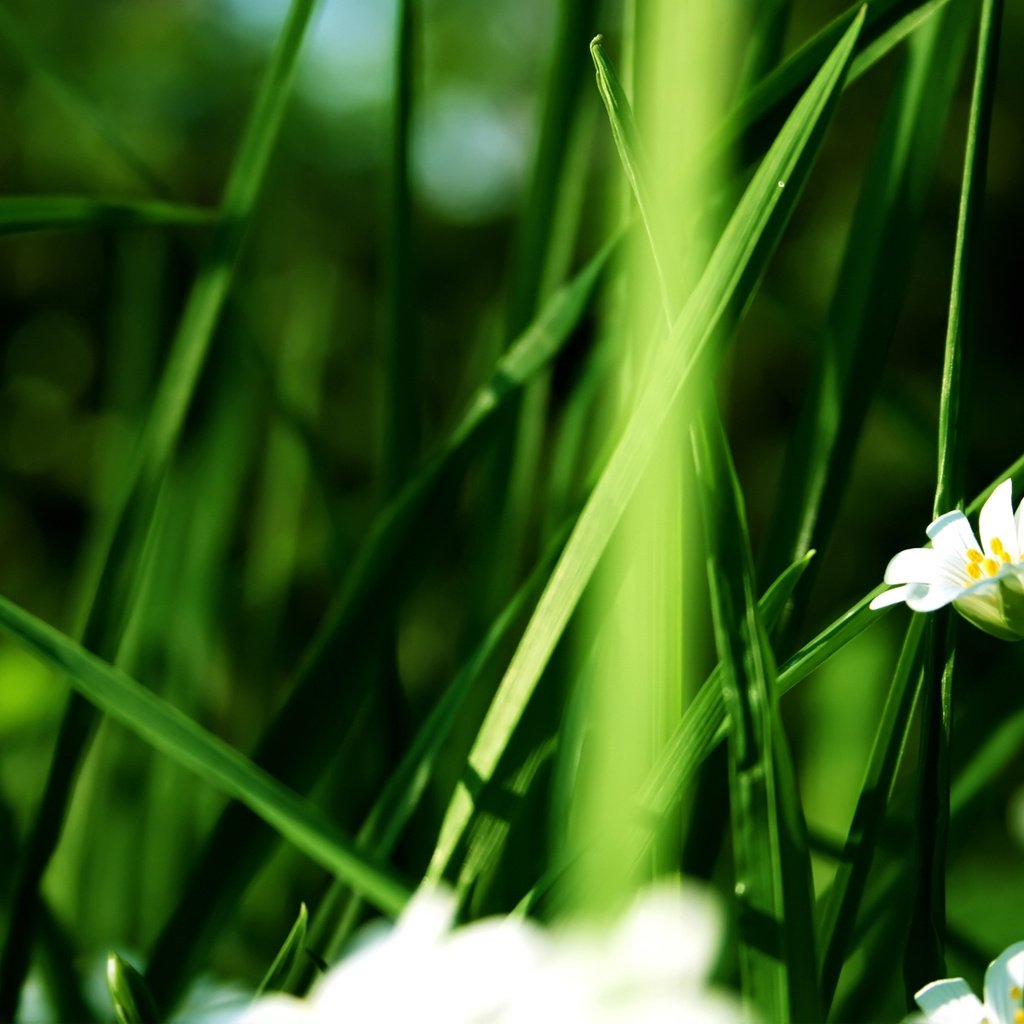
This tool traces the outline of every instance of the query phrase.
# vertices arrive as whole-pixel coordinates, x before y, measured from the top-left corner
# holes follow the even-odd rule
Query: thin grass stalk
[[[977,271],[980,255],[980,222],[983,203],[1003,0],[985,0],[982,6],[960,200],[941,391],[937,480],[933,512],[936,517],[962,504],[967,432],[962,409],[976,306]],[[925,710],[920,801],[917,817],[921,866],[917,882],[916,899],[903,965],[909,992],[945,974],[945,879],[950,807],[950,773],[949,762],[952,727],[952,693],[955,652],[955,624],[949,608],[931,622],[929,671],[925,680]]]
[[[417,28],[416,0],[399,0],[397,12],[393,119],[391,141],[391,182],[388,211],[389,304],[385,353],[386,379],[384,466],[385,492],[390,495],[397,491],[414,467],[419,447],[418,401],[419,355],[416,329],[415,250],[412,227],[412,202],[409,161],[409,145],[416,66]]]

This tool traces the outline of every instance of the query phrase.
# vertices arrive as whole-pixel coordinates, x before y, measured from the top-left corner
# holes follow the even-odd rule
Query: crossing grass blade
[[[619,241],[616,235],[546,303],[534,321],[500,359],[489,381],[475,394],[442,450],[379,512],[330,610],[297,665],[291,694],[259,742],[254,760],[301,793],[314,783],[338,749],[338,721],[352,721],[362,705],[367,677],[373,670],[368,641],[405,587],[413,584],[413,568],[431,546],[469,459],[482,448],[505,404],[558,354],[586,312]],[[228,807],[220,817],[195,866],[178,905],[157,938],[146,979],[162,1004],[172,1005],[199,954],[204,950],[273,846],[276,837],[241,807]],[[330,717],[321,712],[327,703],[335,710]],[[340,686],[338,666],[345,666]],[[240,843],[246,856],[237,856]]]
[[[224,306],[246,234],[280,128],[299,51],[316,0],[293,0],[247,125],[225,192],[209,248],[189,296],[133,460],[129,464],[99,543],[101,553],[83,599],[84,645],[114,661],[144,574],[157,498]],[[99,720],[96,710],[74,692],[64,714],[43,795],[18,870],[11,925],[0,959],[0,1018],[13,1016],[28,965],[28,944],[39,883],[59,839],[80,764]]]
[[[0,628],[47,664],[63,673],[85,698],[155,748],[232,797],[242,801],[296,847],[326,869],[350,881],[353,887],[386,913],[397,914],[410,894],[407,887],[360,852],[309,804],[237,751],[125,674],[5,598],[0,598]]]
[[[547,663],[597,565],[645,469],[656,444],[658,432],[727,309],[746,304],[797,199],[834,106],[864,16],[856,20],[826,62],[785,125],[742,198],[682,315],[654,354],[648,383],[584,510],[519,645],[474,745],[466,775],[485,782],[490,779]],[[442,877],[474,814],[474,803],[469,788],[462,784],[449,806],[427,877]]]
[[[937,479],[933,512],[936,517],[962,504],[967,432],[963,421],[965,365],[974,346],[974,317],[978,307],[977,278],[981,243],[980,210],[983,201],[1003,0],[985,0],[982,7],[960,200],[941,391]],[[949,750],[952,727],[952,692],[955,658],[955,625],[952,609],[946,609],[930,623],[925,673],[917,842],[921,867],[916,879],[916,895],[904,960],[905,977],[911,991],[944,973],[946,918],[946,854],[950,811]]]
[[[729,777],[740,971],[745,1000],[755,1013],[767,1020],[820,1020],[810,861],[804,821],[785,735],[779,717],[774,660],[755,597],[754,573],[741,492],[717,417],[704,416],[695,439],[698,475],[709,542],[708,575],[723,696],[732,725],[729,735]]]
[[[81,230],[109,227],[208,227],[214,225],[219,214],[214,210],[162,201],[139,201],[96,199],[81,197],[49,196],[9,196],[0,198],[0,236],[33,232]]]
[[[115,952],[108,955],[106,975],[107,986],[118,1024],[141,1024],[162,1018],[140,974]]]

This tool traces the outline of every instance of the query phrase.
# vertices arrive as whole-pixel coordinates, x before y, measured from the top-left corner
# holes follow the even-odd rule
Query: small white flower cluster
[[[546,929],[521,917],[493,918],[454,928],[455,901],[449,893],[426,889],[419,891],[393,927],[346,958],[319,980],[306,1000],[275,994],[256,1001],[242,1017],[239,1024],[335,1024],[347,1021],[369,1024],[415,1021],[419,1024],[625,1024],[737,1024],[747,1019],[737,999],[708,989],[705,981],[720,947],[721,921],[717,905],[707,893],[661,885],[641,895],[628,911],[608,928],[571,927]]]
[[[984,984],[984,1003],[974,994],[964,980],[959,978],[936,981],[922,988],[914,997],[930,1024],[1024,1024],[1024,942],[1018,942],[1004,951],[987,969]]]
[[[933,547],[904,550],[894,555],[885,572],[884,581],[894,587],[872,600],[870,607],[876,609],[903,601],[914,611],[931,612],[951,603],[962,616],[987,633],[1006,640],[1024,639],[1024,501],[1019,505],[1015,515],[1012,507],[1012,481],[1004,480],[993,492],[981,510],[979,518],[980,545],[964,513],[956,510],[943,514],[926,529]]]

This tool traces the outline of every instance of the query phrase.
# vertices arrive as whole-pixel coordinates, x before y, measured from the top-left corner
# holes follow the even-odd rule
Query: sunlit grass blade
[[[809,546],[825,548],[838,514],[865,419],[882,378],[878,368],[884,364],[910,278],[913,252],[941,149],[947,115],[959,77],[972,14],[969,4],[955,3],[931,19],[908,44],[859,195],[813,373],[794,434],[788,444],[776,507],[760,561],[761,570],[770,577]],[[792,625],[783,631],[782,650],[789,650],[817,574],[813,569],[798,588]]]
[[[215,223],[218,215],[216,210],[168,202],[97,199],[82,197],[48,196],[0,196],[0,235],[47,231],[85,230],[106,227],[209,227]]]
[[[943,369],[939,422],[938,468],[933,513],[936,517],[962,504],[967,431],[961,410],[966,407],[963,385],[965,367],[974,344],[981,248],[980,211],[983,201],[1003,5],[1001,0],[984,0],[982,7],[962,181]],[[946,857],[950,811],[949,750],[952,727],[952,692],[955,652],[955,626],[952,609],[946,609],[931,622],[925,666],[920,786],[917,814],[920,867],[916,881],[916,897],[903,968],[911,991],[945,973]]]
[[[280,128],[298,55],[315,0],[294,0],[254,105],[227,185],[209,248],[191,290],[137,447],[105,524],[95,571],[83,597],[85,645],[114,661],[142,579],[157,499],[228,293],[246,233]],[[59,838],[81,760],[99,717],[90,705],[74,692],[65,711],[44,792],[18,870],[11,925],[0,960],[0,1018],[13,1015],[27,968],[28,944],[16,938],[30,934],[37,888]]]
[[[742,198],[683,314],[653,356],[649,382],[588,502],[519,645],[474,745],[467,767],[467,775],[485,782],[491,777],[553,651],[577,605],[643,473],[656,444],[658,432],[724,313],[734,304],[742,306],[749,297],[796,202],[838,94],[862,19],[852,25],[796,108]],[[461,785],[447,811],[428,877],[442,877],[473,815],[473,799],[468,789]]]
[[[289,976],[303,952],[308,924],[308,910],[303,902],[295,922],[256,991],[257,997],[265,992],[284,991]]]
[[[850,84],[865,73],[950,0],[877,0],[871,4],[854,3],[805,43],[739,101],[733,113],[723,125],[710,147],[713,152],[739,152],[743,164],[753,159],[767,147],[790,108],[835,45],[862,10],[866,11],[864,24],[846,82]]]
[[[635,802],[645,820],[660,819],[673,809],[699,761],[689,766],[688,756],[693,749],[711,749],[701,745],[694,728],[684,729],[684,723],[693,722],[693,713],[689,709],[683,722],[675,729]],[[788,568],[768,589],[759,601],[759,613],[765,628],[770,631],[788,600],[794,587],[815,553],[809,552],[803,559]],[[518,908],[523,913],[532,912],[579,856],[581,851],[576,850],[556,861],[523,898]],[[718,667],[700,688],[694,705],[702,703],[719,707],[724,717],[720,671]],[[650,828],[637,831],[641,837],[636,854],[638,858],[645,854],[652,835]],[[721,720],[707,714],[704,719],[709,722],[708,743],[718,730]]]
[[[124,673],[95,656],[66,636],[5,599],[0,597],[0,628],[48,664],[61,671],[85,698],[154,747],[222,791],[244,803],[296,847],[326,869],[349,880],[353,886],[386,913],[397,914],[409,896],[407,888],[389,873],[362,854],[310,805],[258,766]]]
[[[168,190],[149,164],[123,136],[121,132],[85,93],[81,88],[69,81],[42,46],[34,39],[21,20],[12,10],[9,4],[0,5],[0,40],[19,63],[37,78],[57,103],[84,126],[99,136],[130,173],[150,190],[159,195],[166,195]]]
[[[505,404],[559,353],[582,318],[619,243],[617,237],[606,244],[567,285],[554,294],[528,328],[499,361],[490,379],[477,391],[443,448],[378,514],[331,607],[297,665],[292,692],[258,744],[255,760],[299,792],[313,784],[338,749],[338,720],[351,722],[362,703],[371,645],[367,641],[393,608],[403,586],[412,585],[413,567],[433,543],[439,520],[446,514],[469,458],[480,450]],[[215,826],[176,909],[157,939],[146,978],[162,1003],[172,1004],[199,950],[203,950],[273,846],[276,837],[240,807],[228,807]],[[321,714],[326,703],[335,708],[331,717]],[[340,686],[337,665],[346,666]],[[240,842],[246,857],[237,856]]]
[[[108,955],[106,977],[108,990],[118,1024],[145,1024],[162,1018],[140,974],[115,952]]]
[[[755,597],[754,573],[741,493],[719,423],[705,419],[696,435],[697,466],[709,543],[708,574],[723,695],[732,725],[729,736],[730,800],[740,970],[744,997],[751,1009],[766,1020],[815,1020],[820,1018],[810,865],[805,826],[787,743],[778,712],[775,663]]]

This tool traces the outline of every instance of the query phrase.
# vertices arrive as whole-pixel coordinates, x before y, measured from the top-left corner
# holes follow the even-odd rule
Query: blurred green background
[[[288,676],[385,496],[387,269],[395,4],[324,0],[305,46],[292,102],[230,300],[162,500],[158,549],[125,659],[133,674],[245,751],[280,704]],[[103,227],[0,234],[0,590],[59,628],[69,629],[94,540],[90,527],[131,451],[208,229]],[[0,3],[0,194],[174,199],[214,208],[286,5],[268,0]],[[444,438],[506,342],[509,292],[560,10],[546,0],[422,0],[417,10],[411,158],[414,255],[410,412],[420,460]],[[880,391],[854,453],[831,543],[819,553],[812,611],[794,638],[801,643],[876,585],[894,551],[923,543],[934,488],[936,419],[970,76],[968,58],[944,132],[934,180],[922,183],[922,223],[908,250],[907,284],[897,283]],[[822,338],[855,204],[902,52],[898,50],[848,90],[796,215],[720,374],[721,395],[757,554],[780,490],[783,459]],[[189,865],[223,798],[107,722],[91,752],[45,891],[79,954],[146,950],[175,904]],[[338,721],[338,766],[315,795],[345,829],[357,827],[405,741],[480,635],[481,534],[501,528],[487,508],[488,472],[476,464],[410,572],[416,579],[397,609],[394,666],[383,674],[380,696],[358,722]],[[967,493],[972,496],[1021,453],[1020,272],[1024,8],[1007,5],[991,145],[971,401]],[[872,628],[783,703],[811,828],[823,849],[845,836],[907,613],[900,609]],[[949,884],[953,969],[971,976],[1008,943],[1024,937],[1024,743],[1012,742],[997,786],[989,786],[954,823]],[[4,639],[0,651],[0,917],[7,903],[12,851],[37,806],[67,687]],[[316,904],[329,880],[300,856],[282,850],[249,891],[208,965],[224,976],[258,980],[301,900]],[[564,266],[578,266],[607,235],[607,199],[620,174],[588,63],[566,127],[577,188],[560,198]],[[1024,651],[962,629],[953,758],[961,766],[1007,722],[1024,736]],[[549,492],[550,449],[544,446],[517,577],[532,563],[570,499]],[[544,439],[559,433],[593,326],[587,322],[550,380]],[[787,28],[787,53],[842,10],[844,4],[797,0]],[[416,872],[445,799],[438,793],[397,853],[396,864]],[[581,53],[599,30],[616,54],[618,5],[590,3],[576,43]],[[144,174],[103,136],[106,124],[150,170]],[[822,885],[832,861],[820,853]]]

